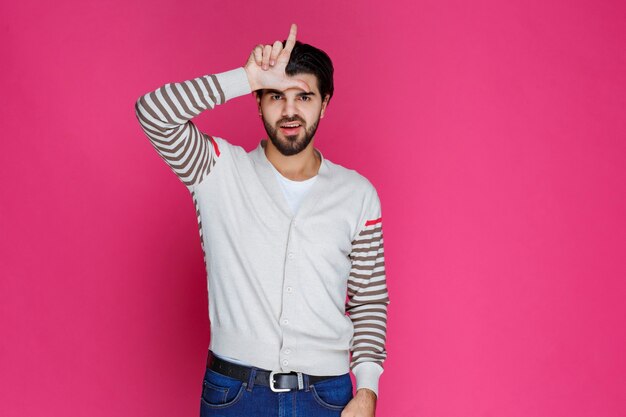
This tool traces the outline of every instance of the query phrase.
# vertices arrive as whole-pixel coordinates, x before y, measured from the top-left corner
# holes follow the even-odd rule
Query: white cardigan
[[[212,137],[200,131],[190,119],[230,99],[252,92],[245,71],[240,67],[223,73],[207,75],[179,83],[169,83],[139,98],[136,103],[136,114],[142,128],[159,154],[188,188],[195,204],[207,276],[211,336],[209,349],[220,355],[233,357],[261,368],[283,372],[298,371],[314,375],[339,375],[353,370],[358,388],[369,388],[378,394],[378,383],[387,354],[385,347],[388,297],[385,274],[381,206],[376,189],[365,177],[326,159],[315,149],[322,160],[316,180],[295,214],[291,212],[264,151],[265,139],[250,153],[220,137]]]

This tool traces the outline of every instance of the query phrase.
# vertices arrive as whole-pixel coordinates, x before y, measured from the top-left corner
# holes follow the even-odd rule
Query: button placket
[[[289,367],[291,354],[295,345],[295,339],[293,335],[293,324],[291,319],[296,316],[291,314],[296,311],[295,300],[293,297],[295,289],[297,270],[297,255],[298,251],[295,236],[295,230],[296,220],[292,219],[289,229],[287,240],[286,257],[285,261],[283,287],[282,304],[282,313],[280,318],[280,322],[282,330],[282,344],[279,356],[279,362],[283,372],[291,372]]]

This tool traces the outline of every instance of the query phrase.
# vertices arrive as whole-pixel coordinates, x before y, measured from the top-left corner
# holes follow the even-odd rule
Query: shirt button
[[[288,365],[289,361],[288,363],[288,360],[283,360],[282,364],[285,366]]]
[[[286,354],[290,354],[291,352],[291,350],[289,349],[285,349],[284,352]]]
[[[282,323],[286,325],[290,322],[286,319],[283,319],[282,322]]]
[[[294,255],[291,251],[288,255],[289,260],[290,259],[293,259],[294,257]]]
[[[292,287],[287,287],[286,289],[288,293],[292,293],[293,290]]]

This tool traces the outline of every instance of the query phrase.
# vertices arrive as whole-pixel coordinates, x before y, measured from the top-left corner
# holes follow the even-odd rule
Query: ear
[[[258,91],[260,90],[254,90],[253,93],[256,99],[257,103],[257,105],[259,113],[261,113],[261,97]]]
[[[323,118],[328,104],[330,99],[330,95],[328,93],[323,100],[322,105],[321,111],[320,118]]]

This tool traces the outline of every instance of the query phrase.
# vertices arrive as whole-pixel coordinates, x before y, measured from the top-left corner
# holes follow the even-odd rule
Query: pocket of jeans
[[[342,410],[350,401],[353,397],[353,386],[349,374],[346,374],[341,376],[320,382],[310,386],[315,401],[320,405],[328,409],[335,410]]]
[[[240,399],[243,394],[247,384],[237,379],[222,375],[208,368],[203,381],[201,400],[207,406],[213,408],[224,408],[233,405]]]

